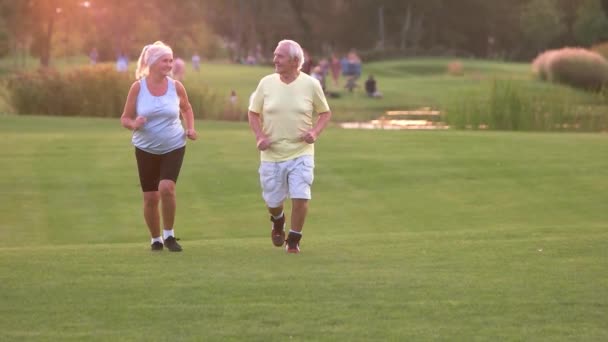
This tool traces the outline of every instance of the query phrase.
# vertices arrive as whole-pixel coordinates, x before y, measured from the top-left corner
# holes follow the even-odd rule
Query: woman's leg
[[[161,236],[160,225],[160,215],[158,206],[160,200],[160,196],[158,191],[149,191],[143,193],[144,201],[144,217],[152,238],[157,238]]]

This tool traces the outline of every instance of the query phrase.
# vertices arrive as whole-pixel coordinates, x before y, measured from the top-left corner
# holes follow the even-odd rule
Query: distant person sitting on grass
[[[377,83],[373,76],[374,75],[369,75],[369,76],[366,82],[365,81],[365,86],[366,92],[369,97],[376,98],[381,98],[382,94],[377,90]]]
[[[175,189],[186,148],[186,138],[196,141],[197,133],[194,128],[194,115],[184,86],[178,81],[171,78],[173,59],[172,48],[159,41],[144,47],[137,63],[136,78],[129,91],[121,118],[122,126],[132,131],[132,143],[135,148],[135,153],[144,203],[143,207],[144,217],[151,236],[151,251],[161,251],[165,247],[172,252],[179,252],[183,249],[177,242],[174,232],[176,201]],[[161,237],[161,212],[159,212],[159,204],[162,209],[162,221],[164,228]],[[180,122],[180,112],[184,122]]]

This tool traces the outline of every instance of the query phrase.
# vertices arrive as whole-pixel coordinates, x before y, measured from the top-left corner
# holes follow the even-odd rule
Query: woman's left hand
[[[197,138],[197,133],[195,129],[187,129],[186,132],[186,136],[191,140],[196,140]]]

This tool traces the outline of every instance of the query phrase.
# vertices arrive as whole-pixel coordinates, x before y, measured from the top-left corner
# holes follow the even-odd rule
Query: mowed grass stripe
[[[556,334],[573,337],[572,330],[586,325],[596,338],[605,332],[600,325],[577,319],[578,315],[601,320],[605,304],[598,300],[593,290],[597,284],[581,282],[581,278],[595,277],[603,270],[601,265],[593,265],[593,255],[573,257],[582,251],[602,247],[600,242],[574,238],[544,243],[542,253],[536,249],[538,241],[521,242],[517,240],[486,237],[482,240],[470,240],[443,234],[389,234],[384,238],[378,235],[340,239],[311,239],[305,253],[296,257],[286,256],[263,239],[198,241],[189,243],[188,254],[152,254],[134,245],[82,246],[57,250],[35,250],[17,263],[2,287],[14,297],[5,308],[15,319],[20,317],[26,322],[33,317],[41,316],[42,327],[67,327],[63,334],[40,332],[48,338],[92,337],[104,339],[130,337],[139,340],[147,333],[138,327],[137,322],[147,321],[150,326],[163,325],[163,313],[171,312],[173,318],[183,323],[179,336],[214,338],[240,337],[279,339],[285,334],[292,334],[304,340],[315,339],[328,340],[343,337],[359,340],[372,338],[439,337],[454,334],[463,338],[472,336],[537,337]],[[86,319],[77,330],[79,335],[71,336],[74,324],[87,317],[104,317],[100,320]],[[77,289],[77,300],[65,294],[66,288]],[[114,326],[113,333],[100,329],[105,325]],[[170,337],[168,333],[153,329],[161,337]],[[213,324],[231,327],[227,329],[211,328]],[[21,337],[16,324],[10,331]],[[276,302],[276,298],[290,298],[286,303]],[[559,287],[547,287],[547,283],[559,283]],[[173,279],[170,274],[188,275]]]

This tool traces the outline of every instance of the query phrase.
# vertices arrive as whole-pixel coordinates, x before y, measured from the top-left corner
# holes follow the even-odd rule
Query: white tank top
[[[184,129],[180,120],[180,110],[179,105],[180,101],[176,91],[175,80],[167,77],[168,85],[166,93],[160,96],[155,96],[150,93],[144,78],[140,80],[140,90],[137,98],[136,109],[136,115],[145,117],[147,120],[143,127],[133,132],[132,142],[135,147],[152,154],[164,154],[185,146],[186,142],[186,137]]]

